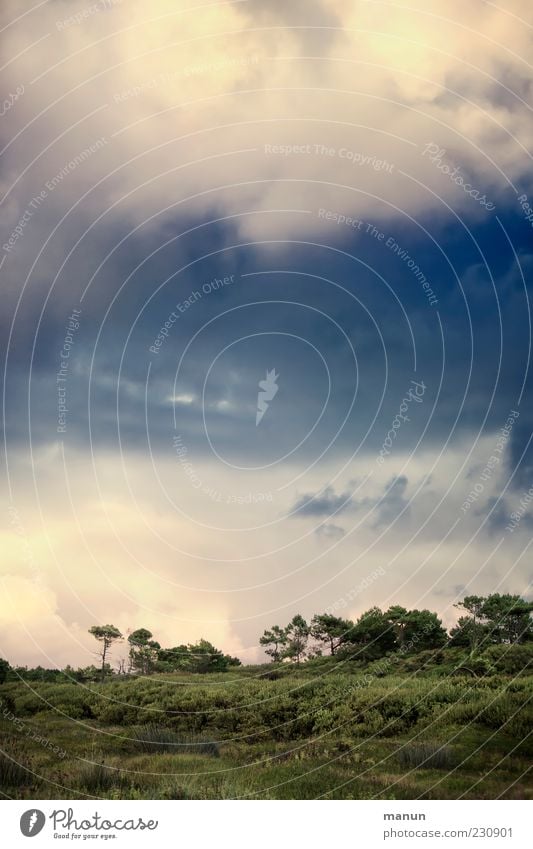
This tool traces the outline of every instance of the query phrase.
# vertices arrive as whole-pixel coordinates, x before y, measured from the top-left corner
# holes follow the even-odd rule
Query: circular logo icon
[[[20,821],[20,828],[23,835],[27,837],[33,837],[40,833],[45,824],[46,818],[44,813],[37,809],[30,809],[22,814]]]

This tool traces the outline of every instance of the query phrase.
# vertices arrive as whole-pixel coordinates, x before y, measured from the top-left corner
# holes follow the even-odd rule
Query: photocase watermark
[[[434,142],[430,142],[425,145],[422,156],[428,155],[429,161],[436,165],[439,171],[449,177],[451,181],[463,189],[464,192],[477,201],[483,207],[490,211],[495,209],[494,203],[488,201],[485,194],[481,195],[480,191],[467,182],[460,172],[460,166],[450,165],[443,161],[447,154],[446,149],[442,148]]]
[[[524,193],[518,197],[518,201],[524,214],[525,220],[529,222],[533,228],[533,209],[530,205],[528,196]]]
[[[23,813],[20,819],[20,829],[23,835],[27,837],[33,837],[40,833],[46,822],[46,818],[44,813],[38,809],[32,809]]]
[[[274,501],[272,491],[261,491],[241,493],[240,494],[223,492],[205,482],[197,472],[192,462],[189,458],[188,448],[180,434],[173,437],[173,447],[180,466],[185,475],[194,489],[200,491],[214,502],[232,505],[256,504]]]
[[[27,206],[7,241],[2,247],[5,253],[10,253],[23,235],[29,222],[48,194],[46,190],[42,190],[41,192],[34,196]]]
[[[170,72],[162,72],[158,75],[128,89],[112,94],[114,103],[120,103],[139,96],[148,91],[185,79],[230,68],[242,68],[260,63],[258,56],[244,57],[224,58],[214,62],[192,65]]]
[[[43,189],[33,197],[26,207],[18,222],[7,241],[2,246],[5,253],[10,253],[25,233],[26,228],[32,218],[48,197],[67,176],[74,171],[89,158],[95,153],[103,148],[109,142],[105,137],[101,137],[78,154],[74,158],[64,165],[62,169],[53,177],[45,182]]]
[[[530,487],[524,495],[520,498],[519,507],[510,514],[510,522],[505,526],[505,530],[512,534],[517,527],[518,527],[529,506],[533,501],[533,487]]]
[[[273,501],[273,495],[271,491],[263,492],[249,492],[237,495],[237,494],[224,493],[212,487],[206,486],[202,488],[202,492],[218,503],[232,504],[239,505],[264,503]]]
[[[382,567],[378,567],[361,580],[361,582],[351,589],[343,596],[338,599],[332,604],[325,609],[326,614],[333,614],[343,609],[347,608],[348,604],[374,583],[378,579],[386,574],[386,570]]]
[[[0,107],[0,116],[4,116],[25,93],[25,88],[23,84],[22,84],[16,88],[15,93],[8,93],[8,96],[1,102]]]
[[[210,281],[203,284],[200,289],[192,291],[187,298],[177,303],[173,311],[168,315],[167,319],[161,327],[157,336],[148,350],[152,353],[157,355],[169,335],[170,330],[179,319],[183,315],[196,303],[213,292],[217,291],[234,283],[235,275],[233,274],[222,278],[214,278]]]
[[[476,502],[485,490],[485,484],[492,476],[496,467],[500,464],[501,456],[509,440],[515,421],[520,415],[518,411],[511,411],[511,412],[504,425],[500,430],[493,453],[487,462],[476,483],[461,506],[462,513],[465,514],[470,508],[472,504]]]
[[[411,379],[411,384],[400,405],[399,410],[392,422],[391,428],[388,432],[377,457],[376,462],[380,465],[384,464],[385,456],[390,455],[393,442],[397,437],[397,433],[403,422],[411,421],[406,415],[412,402],[421,403],[427,387],[423,381],[419,382]]]
[[[108,10],[114,6],[121,4],[123,0],[97,0],[99,1],[86,7],[69,17],[55,22],[56,28],[59,31],[75,26],[79,25],[92,16]]]
[[[438,304],[438,300],[433,291],[425,275],[415,261],[410,255],[392,236],[388,236],[371,223],[367,223],[364,232],[382,244],[406,264],[421,285],[430,305],[434,306]]]
[[[335,224],[348,226],[360,231],[366,223],[358,218],[347,216],[341,213],[330,210],[326,210],[325,208],[320,208],[317,213],[318,218],[333,222]]]
[[[60,368],[56,375],[57,400],[58,404],[58,416],[57,433],[66,433],[66,417],[68,412],[67,401],[67,380],[70,366],[69,362],[74,341],[74,336],[80,326],[79,317],[81,314],[81,310],[75,308],[67,320],[66,330],[61,351],[60,352]]]
[[[260,380],[258,384],[259,388],[257,399],[256,422],[256,428],[262,420],[270,404],[276,395],[279,389],[277,382],[279,376],[274,369],[266,372],[266,379]]]
[[[430,305],[435,307],[439,302],[426,276],[412,257],[395,239],[379,229],[374,224],[355,217],[349,216],[338,211],[319,208],[317,212],[317,217],[325,221],[331,222],[337,225],[345,226],[369,236],[382,244],[396,256],[403,261],[412,272],[421,286]]]
[[[43,585],[42,575],[37,565],[30,542],[18,510],[12,503],[8,508],[9,520],[12,527],[21,541],[22,556],[22,560],[32,573],[33,582],[37,585]]]
[[[371,168],[376,171],[385,171],[392,173],[395,165],[386,160],[344,147],[339,148],[317,143],[305,143],[303,144],[264,144],[264,154],[284,157],[299,156],[317,156],[344,159],[355,165]]]
[[[50,193],[64,180],[66,176],[75,170],[95,153],[107,145],[108,141],[106,137],[101,137],[83,150],[67,163],[63,167],[56,175],[45,183],[45,187]]]
[[[44,748],[48,749],[62,759],[67,756],[67,751],[56,745],[47,737],[38,733],[27,725],[23,720],[16,716],[12,711],[7,708],[3,708],[2,713],[2,717],[12,724],[17,731],[25,734],[26,739],[38,744]]]
[[[159,821],[151,819],[145,821],[142,816],[134,817],[121,817],[115,820],[109,819],[96,811],[89,816],[83,815],[76,820],[73,807],[66,809],[54,809],[48,817],[54,833],[54,838],[76,840],[97,839],[106,840],[115,839],[119,836],[114,832],[154,831],[159,827]],[[37,836],[46,824],[47,817],[41,810],[33,808],[24,812],[20,819],[20,829],[23,835],[27,837]]]

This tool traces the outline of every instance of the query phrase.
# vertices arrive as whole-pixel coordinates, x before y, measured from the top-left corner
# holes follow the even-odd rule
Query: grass
[[[410,743],[400,748],[396,754],[397,762],[403,767],[410,770],[415,768],[436,769],[450,770],[454,764],[453,752],[451,748],[443,744],[425,742],[421,743]]]
[[[81,787],[91,795],[100,796],[109,792],[113,788],[124,785],[124,781],[120,773],[102,763],[97,763],[93,764],[88,764],[82,768],[79,774],[79,783]]]
[[[32,785],[35,781],[31,771],[25,768],[17,762],[16,757],[12,756],[10,757],[2,753],[0,755],[0,788],[4,789],[9,789],[25,787]]]
[[[154,754],[168,752],[175,754],[203,754],[215,757],[220,757],[219,747],[216,742],[201,739],[187,738],[170,729],[154,724],[150,724],[140,728],[132,739],[140,751]]]

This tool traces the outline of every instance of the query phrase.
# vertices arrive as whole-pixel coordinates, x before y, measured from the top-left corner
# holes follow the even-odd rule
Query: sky
[[[509,592],[531,597],[530,543],[533,524],[533,433],[530,296],[533,267],[532,11],[526,0],[423,3],[364,0],[114,1],[4,0],[0,11],[2,81],[0,186],[3,208],[0,256],[3,444],[0,484],[0,653],[13,663],[59,667],[93,663],[92,624],[114,623],[124,633],[146,626],[167,647],[205,638],[249,664],[265,659],[258,639],[266,627],[331,609],[353,619],[373,605],[430,608],[450,627],[463,595]]]

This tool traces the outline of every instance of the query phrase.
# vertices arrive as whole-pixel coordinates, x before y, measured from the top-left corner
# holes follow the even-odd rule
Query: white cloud
[[[258,636],[274,622],[286,622],[297,610],[309,617],[341,598],[352,598],[344,613],[355,616],[372,605],[428,606],[453,621],[456,586],[467,586],[469,592],[513,591],[523,593],[528,582],[527,564],[521,556],[524,540],[518,534],[505,536],[504,544],[486,527],[480,531],[491,497],[504,487],[506,473],[504,461],[486,483],[482,499],[465,516],[460,508],[494,449],[494,437],[485,437],[476,445],[472,458],[461,472],[469,444],[458,444],[439,457],[436,451],[394,456],[388,468],[379,468],[358,492],[359,503],[366,499],[369,507],[345,512],[333,522],[321,515],[299,520],[285,518],[298,493],[278,490],[287,472],[285,466],[254,475],[256,490],[273,492],[273,501],[228,501],[226,495],[245,492],[244,476],[212,463],[198,466],[198,474],[208,486],[208,493],[194,489],[167,457],[155,457],[161,482],[154,479],[149,458],[133,455],[100,457],[96,464],[98,492],[89,458],[70,452],[67,467],[71,504],[60,465],[52,459],[35,471],[43,516],[38,513],[31,488],[23,488],[24,478],[17,475],[16,505],[24,535],[12,525],[1,539],[5,555],[0,651],[13,660],[43,663],[41,648],[53,665],[90,662],[91,642],[86,633],[92,623],[113,621],[125,634],[128,628],[149,627],[162,644],[173,645],[204,637],[248,661],[259,657]],[[298,484],[307,492],[317,491],[326,476],[338,491],[347,492],[353,479],[364,480],[373,458],[365,454],[336,481],[334,465],[315,469]],[[391,476],[409,479],[401,494],[402,510],[390,511],[387,522],[376,523]],[[381,567],[386,572],[353,595],[365,577]],[[317,546],[316,527],[327,523]]]
[[[32,197],[71,159],[103,136],[108,144],[77,167],[46,200],[65,209],[101,179],[101,184],[83,203],[84,210],[101,211],[118,201],[114,216],[129,215],[136,223],[172,204],[174,217],[183,214],[239,215],[240,234],[254,239],[305,236],[331,238],[332,229],[317,217],[320,207],[374,219],[441,208],[439,197],[471,217],[481,215],[479,206],[421,154],[430,141],[439,145],[472,183],[496,202],[507,181],[530,179],[531,108],[519,99],[531,86],[531,69],[527,62],[529,29],[519,18],[530,10],[525,2],[514,2],[513,13],[485,3],[439,2],[417,12],[406,1],[393,4],[330,0],[286,17],[280,5],[216,3],[192,12],[190,2],[132,0],[58,32],[57,22],[70,8],[64,3],[45,4],[8,30],[7,51],[13,57],[45,33],[51,34],[11,63],[7,71],[6,88],[24,84],[26,92],[6,116],[6,132],[22,131],[7,153],[4,186],[8,188],[27,165],[28,173],[12,191],[9,212],[14,224]],[[326,29],[312,39],[313,55],[306,55],[312,31],[298,27],[331,25],[333,20],[343,29]],[[248,214],[275,209],[307,210],[303,213]],[[300,147],[302,152],[272,153],[275,146]],[[19,247],[38,229],[37,213]],[[11,1],[3,15],[14,17],[17,4]],[[392,171],[375,168],[380,161],[390,163]]]

